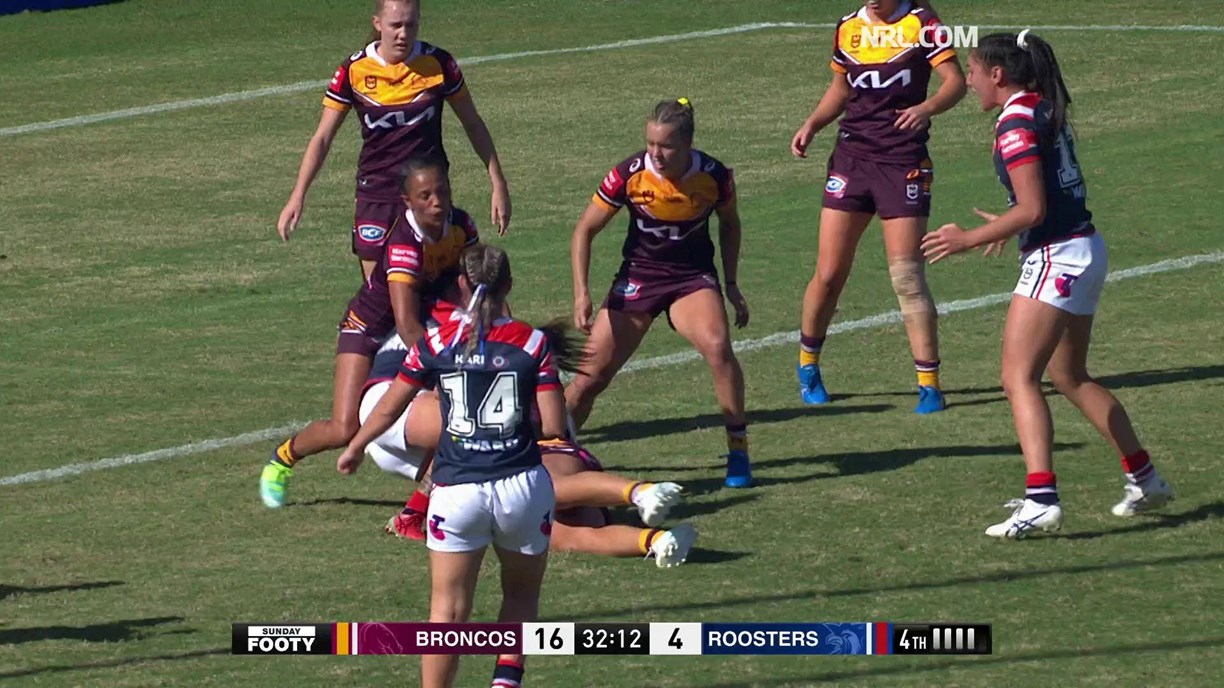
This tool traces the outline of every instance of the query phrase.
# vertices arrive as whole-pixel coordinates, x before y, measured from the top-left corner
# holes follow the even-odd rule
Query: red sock
[[[1052,472],[1036,472],[1026,474],[1026,498],[1041,504],[1050,505],[1058,504],[1059,500],[1056,485],[1056,475]]]
[[[415,511],[423,514],[428,512],[430,497],[419,490],[415,490],[406,504],[404,509]]]
[[[1121,462],[1128,479],[1133,483],[1143,482],[1154,473],[1154,468],[1151,463],[1149,454],[1145,450],[1141,450],[1131,455],[1121,457]]]

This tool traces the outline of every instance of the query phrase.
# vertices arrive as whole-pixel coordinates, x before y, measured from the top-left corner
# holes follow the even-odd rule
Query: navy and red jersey
[[[398,378],[420,388],[435,386],[439,390],[444,427],[435,458],[432,480],[442,485],[495,481],[541,465],[537,434],[529,414],[539,390],[560,389],[559,375],[546,335],[526,323],[508,318],[496,321],[471,356],[465,354],[465,342],[449,345],[462,321],[451,320],[428,329],[420,341],[408,352]],[[470,325],[465,328],[466,337],[477,336]]]
[[[591,200],[612,212],[628,205],[630,217],[627,237],[621,250],[626,266],[639,274],[655,274],[664,279],[714,273],[714,247],[710,237],[709,219],[716,210],[734,206],[736,199],[733,171],[711,156],[694,149],[689,170],[680,180],[673,182],[657,171],[649,155],[644,151],[627,158],[608,173]]]
[[[395,324],[388,283],[403,282],[419,287],[423,308],[428,308],[428,302],[437,297],[445,284],[444,275],[457,272],[461,254],[465,248],[479,242],[479,233],[472,218],[463,209],[453,208],[441,234],[436,240],[419,226],[411,211],[407,211],[397,219],[390,231],[384,253],[360,289],[350,302],[340,329],[375,337],[382,337],[394,330]]]
[[[323,106],[345,113],[352,107],[358,113],[363,140],[357,171],[357,197],[369,200],[397,201],[400,197],[400,169],[407,160],[418,157],[446,157],[442,141],[442,103],[468,97],[464,78],[458,63],[447,51],[418,40],[405,61],[397,64],[387,64],[377,52],[377,41],[370,44],[344,61],[335,72],[324,94]]]
[[[926,159],[929,127],[918,130],[904,130],[896,127],[897,111],[917,105],[926,100],[931,75],[935,67],[957,56],[951,47],[921,46],[933,42],[935,29],[943,24],[934,12],[904,1],[891,22],[874,22],[865,7],[855,13],[842,18],[835,30],[831,69],[846,78],[851,87],[851,94],[840,125],[838,146],[857,157],[878,162],[910,163]]]
[[[997,121],[993,156],[997,176],[1007,191],[1009,208],[1017,203],[1009,172],[1026,164],[1040,164],[1045,196],[1046,213],[1042,223],[1019,234],[1021,252],[1073,237],[1090,235],[1095,232],[1091,213],[1086,206],[1087,187],[1076,157],[1073,138],[1069,125],[1064,125],[1061,131],[1055,131],[1052,104],[1035,92],[1019,92],[1007,100]]]

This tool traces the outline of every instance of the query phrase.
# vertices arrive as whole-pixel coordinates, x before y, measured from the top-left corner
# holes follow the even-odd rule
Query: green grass
[[[1067,529],[1062,536],[1001,545],[980,536],[1022,477],[1010,416],[997,384],[1001,306],[951,315],[940,328],[952,410],[934,418],[913,417],[909,355],[899,326],[854,331],[829,339],[824,370],[838,403],[815,411],[797,405],[790,346],[744,354],[759,489],[720,490],[722,435],[705,367],[694,363],[622,376],[600,401],[586,435],[591,448],[620,473],[682,481],[694,495],[682,515],[701,529],[700,549],[684,568],[663,572],[644,562],[555,554],[542,608],[547,619],[647,621],[969,620],[994,623],[995,655],[987,658],[542,658],[531,661],[531,686],[1026,685],[1217,685],[1223,645],[1224,547],[1216,464],[1224,334],[1214,306],[1224,295],[1219,264],[1110,284],[1098,323],[1093,370],[1114,386],[1180,497],[1165,516],[1118,522],[1107,511],[1121,493],[1117,459],[1065,401],[1052,397]],[[313,91],[0,139],[0,434],[4,476],[283,425],[328,412],[335,322],[358,280],[347,242],[357,130],[349,123],[312,192],[303,228],[288,246],[275,240],[274,223],[319,110],[319,93]],[[415,660],[230,657],[230,622],[417,620],[427,614],[425,551],[380,534],[405,488],[370,467],[351,480],[334,473],[331,454],[306,462],[293,483],[295,507],[271,513],[258,504],[255,482],[269,443],[0,489],[0,680],[7,684],[132,686],[415,683]],[[746,233],[740,282],[754,310],[743,340],[795,329],[800,296],[814,261],[819,182],[832,133],[820,135],[812,161],[791,160],[787,142],[827,82],[828,29],[779,29],[612,51],[527,58],[470,66],[467,78],[502,151],[516,208],[508,246],[516,266],[515,312],[534,320],[570,312],[567,246],[570,228],[607,168],[640,146],[642,117],[657,98],[686,94],[697,104],[699,145],[736,168]],[[1,126],[323,78],[364,38],[365,3],[265,1],[257,5],[133,0],[91,10],[0,18],[0,86],[13,96],[0,106]],[[1092,207],[1118,269],[1221,248],[1216,219],[1224,214],[1218,120],[1224,79],[1212,65],[1224,42],[1221,33],[1048,32],[1069,78]],[[427,3],[424,35],[462,57],[582,45],[761,21],[831,22],[855,3],[502,1]],[[971,207],[999,208],[1002,194],[989,163],[990,119],[968,101],[936,121],[932,144],[937,170],[934,222],[972,222]],[[970,24],[1224,24],[1219,2],[1150,3],[1108,0],[1087,17],[1055,1],[991,3],[938,2],[946,21]],[[895,309],[877,229],[869,233],[838,315],[843,322]],[[1015,262],[960,257],[930,271],[940,301],[1004,292],[1015,283]],[[487,219],[488,186],[452,117],[446,127],[460,205]],[[602,291],[617,263],[621,221],[597,240],[592,285]],[[641,357],[683,351],[686,345],[662,325],[643,343]],[[482,621],[497,613],[491,565],[475,608]],[[488,661],[467,658],[460,685],[487,681]]]

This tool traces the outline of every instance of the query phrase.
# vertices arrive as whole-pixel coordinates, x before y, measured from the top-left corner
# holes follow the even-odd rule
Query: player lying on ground
[[[539,442],[543,463],[552,478],[557,502],[551,549],[614,556],[653,556],[659,568],[675,567],[684,561],[698,534],[690,524],[680,523],[668,531],[658,527],[665,521],[668,511],[681,500],[681,487],[671,482],[655,483],[635,481],[605,472],[593,454],[565,439]],[[418,395],[390,428],[367,445],[366,452],[384,470],[421,483],[410,504],[387,524],[387,531],[410,539],[424,540],[430,478],[428,468],[442,432],[438,394],[424,391]],[[401,340],[394,336],[378,353],[361,401],[361,419],[363,424],[390,386],[407,352]],[[576,348],[559,325],[542,327],[560,369],[572,371],[576,366]],[[635,505],[647,529],[609,523],[605,507]],[[443,299],[436,306],[431,319],[441,324],[461,317],[462,312]],[[452,292],[455,301],[465,301],[462,288],[456,284]]]
[[[1129,516],[1163,506],[1174,497],[1170,486],[1158,475],[1119,400],[1089,375],[1086,365],[1094,317],[1108,271],[1106,246],[1086,206],[1086,185],[1077,161],[1068,110],[1071,101],[1051,45],[1026,31],[988,35],[970,55],[968,79],[984,110],[1000,109],[995,131],[994,160],[997,176],[1009,194],[1009,210],[1000,215],[976,211],[987,223],[967,232],[955,224],[946,224],[923,238],[923,248],[931,262],[979,246],[1001,254],[1005,241],[1017,235],[1022,253],[1021,275],[1012,296],[1004,328],[1001,380],[1010,404],[1027,471],[1025,498],[1007,504],[1015,510],[1008,519],[985,530],[988,536],[1019,539],[1032,529],[1057,530],[1064,522],[1052,466],[1053,421],[1040,384],[1044,369],[1060,393],[1073,403],[1120,455],[1126,478],[1123,500],[1113,507],[1114,515]]]

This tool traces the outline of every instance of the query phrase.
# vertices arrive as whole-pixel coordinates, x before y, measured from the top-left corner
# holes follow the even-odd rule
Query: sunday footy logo
[[[287,624],[277,625],[233,624],[232,639],[232,654],[270,654],[274,655],[313,654],[332,654],[332,624]]]

